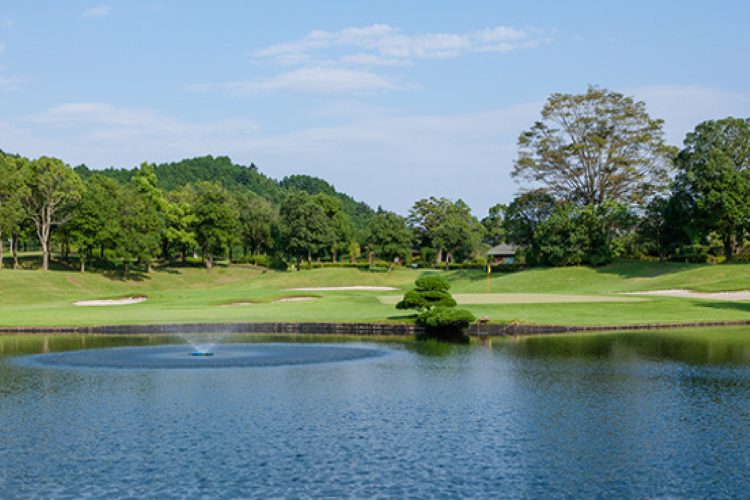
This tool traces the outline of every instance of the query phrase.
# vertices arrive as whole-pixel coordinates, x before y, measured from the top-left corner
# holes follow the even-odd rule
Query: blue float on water
[[[207,351],[196,351],[191,353],[191,356],[199,356],[203,357],[208,356],[213,356],[214,354],[213,352]]]

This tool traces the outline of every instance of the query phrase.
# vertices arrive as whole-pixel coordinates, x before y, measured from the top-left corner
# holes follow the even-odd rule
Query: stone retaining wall
[[[201,323],[179,324],[116,325],[53,327],[0,327],[0,334],[162,334],[221,333],[308,334],[374,336],[413,336],[423,332],[422,328],[412,324],[380,323],[326,323],[262,322],[260,323]]]
[[[472,324],[469,329],[470,336],[491,337],[542,335],[572,333],[613,331],[651,330],[685,328],[731,326],[739,326],[750,325],[750,320],[743,321],[714,321],[708,322],[674,323],[633,324],[625,325],[532,325],[510,324]]]
[[[200,323],[178,324],[116,325],[44,327],[0,327],[0,334],[19,334],[23,335],[46,334],[182,334],[201,333],[232,333],[297,334],[372,336],[413,336],[425,333],[423,328],[413,324],[389,323],[337,323],[249,322],[247,323]],[[648,330],[705,327],[734,326],[750,325],[749,321],[720,321],[685,323],[669,323],[614,325],[532,325],[510,324],[472,324],[468,331],[469,335],[481,337],[505,337],[609,331]]]

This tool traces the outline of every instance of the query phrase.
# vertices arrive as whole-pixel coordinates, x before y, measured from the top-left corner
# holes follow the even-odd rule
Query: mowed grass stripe
[[[522,294],[506,293],[472,294],[453,294],[452,296],[459,305],[520,304],[574,303],[601,302],[636,302],[648,300],[643,298],[608,296],[578,295],[572,294]],[[389,305],[394,305],[400,301],[403,295],[379,296],[381,303]]]

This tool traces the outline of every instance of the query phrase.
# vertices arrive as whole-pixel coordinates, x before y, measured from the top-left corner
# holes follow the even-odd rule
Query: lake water
[[[750,486],[750,329],[736,328],[671,332],[647,332],[498,340],[490,344],[452,345],[433,343],[346,343],[310,345],[317,353],[306,352],[307,338],[292,339],[294,344],[256,345],[269,351],[254,354],[250,343],[267,340],[261,337],[224,338],[234,345],[214,348],[217,358],[268,357],[278,350],[293,358],[292,362],[235,364],[231,367],[123,366],[117,358],[187,356],[190,347],[166,348],[157,345],[174,340],[163,337],[0,337],[0,498],[93,498],[392,497],[747,497]],[[48,363],[58,353],[123,346],[118,351],[87,351],[85,360],[72,368],[66,360]]]

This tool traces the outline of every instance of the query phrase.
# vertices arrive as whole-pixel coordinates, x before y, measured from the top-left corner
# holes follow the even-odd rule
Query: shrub
[[[404,297],[395,307],[400,310],[407,309],[418,309],[416,310],[428,309],[438,306],[449,307],[453,307],[457,304],[449,292],[450,284],[446,279],[439,275],[435,274],[430,274],[421,277],[415,281],[416,288],[406,293]]]
[[[464,331],[470,324],[476,320],[473,314],[467,310],[448,307],[439,306],[420,313],[416,320],[417,324],[426,328],[426,336],[436,338],[447,340],[454,340],[465,337]]]

